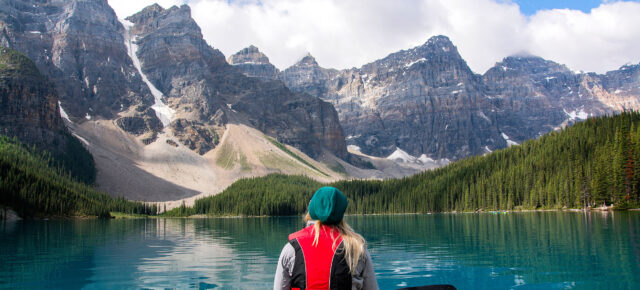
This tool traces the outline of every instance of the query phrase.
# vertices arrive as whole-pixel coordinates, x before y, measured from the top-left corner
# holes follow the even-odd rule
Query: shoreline
[[[107,220],[126,219],[156,219],[160,218],[167,219],[199,219],[218,218],[223,219],[246,218],[251,218],[300,217],[304,215],[273,215],[275,216],[265,215],[256,216],[248,215],[213,215],[199,214],[188,216],[171,216],[153,215],[131,214],[116,212],[111,212],[111,218],[100,218],[96,216],[40,216],[36,217],[22,218],[16,215],[16,218],[4,219],[0,219],[0,221],[42,220],[82,220],[103,219]],[[444,214],[505,214],[514,213],[537,212],[626,212],[640,212],[640,208],[621,209],[617,210],[611,206],[606,208],[591,208],[587,209],[581,208],[540,209],[497,210],[455,211],[434,212],[418,213],[378,213],[356,214],[345,214],[346,217],[351,216],[372,216],[395,215],[421,215]]]

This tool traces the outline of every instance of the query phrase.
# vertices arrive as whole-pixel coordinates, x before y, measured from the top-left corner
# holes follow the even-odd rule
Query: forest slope
[[[155,214],[158,208],[154,205],[150,206],[137,202],[128,201],[122,198],[112,198],[75,179],[63,167],[52,167],[52,159],[51,154],[39,150],[34,147],[27,147],[19,142],[16,138],[11,139],[0,135],[0,206],[12,208],[21,218],[42,217],[59,217],[82,216],[110,217],[110,211],[133,213]]]
[[[618,115],[592,118],[560,131],[547,134],[538,139],[482,156],[473,157],[456,162],[446,167],[400,179],[342,181],[330,184],[342,190],[350,200],[349,213],[367,214],[374,213],[414,213],[456,211],[499,210],[554,208],[574,208],[614,204],[619,208],[637,205],[640,200],[640,112],[625,112]],[[304,213],[310,197],[321,184],[299,176],[270,175],[266,177],[240,180],[217,196],[196,200],[193,208],[181,207],[170,213],[174,215],[203,214],[224,215],[287,215]]]

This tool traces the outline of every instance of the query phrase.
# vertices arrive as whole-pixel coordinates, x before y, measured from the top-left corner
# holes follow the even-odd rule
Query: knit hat
[[[336,224],[342,221],[346,209],[348,204],[348,201],[345,195],[339,190],[333,187],[323,187],[316,191],[311,200],[309,206],[309,214],[312,219],[320,221],[325,224]]]

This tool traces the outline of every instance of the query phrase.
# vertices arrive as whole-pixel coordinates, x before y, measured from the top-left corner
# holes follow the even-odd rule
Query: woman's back
[[[305,218],[308,227],[289,235],[289,243],[285,245],[280,256],[274,282],[274,289],[378,289],[370,256],[366,249],[364,239],[350,228],[342,219],[348,203],[346,197],[337,189],[330,187],[323,187],[314,194],[309,206],[309,212]]]

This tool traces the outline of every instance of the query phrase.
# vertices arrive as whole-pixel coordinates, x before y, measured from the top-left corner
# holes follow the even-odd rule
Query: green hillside
[[[619,208],[636,206],[640,200],[640,113],[627,112],[616,116],[592,118],[561,131],[548,134],[540,138],[484,156],[473,157],[456,162],[446,167],[405,178],[380,181],[342,181],[330,185],[341,189],[350,199],[349,213],[413,213],[455,211],[572,208],[615,204]],[[175,215],[196,214],[235,215],[286,215],[303,213],[312,194],[321,184],[299,176],[270,175],[266,177],[240,180],[218,195],[198,200],[193,208],[180,208],[170,213]]]
[[[81,216],[88,216],[109,217],[111,211],[152,214],[157,212],[156,206],[147,206],[141,203],[128,201],[121,198],[112,198],[83,183],[79,182],[60,167],[53,167],[49,164],[56,164],[49,153],[39,151],[35,147],[29,148],[21,144],[18,140],[5,137],[0,135],[0,205],[10,207],[22,217]]]

